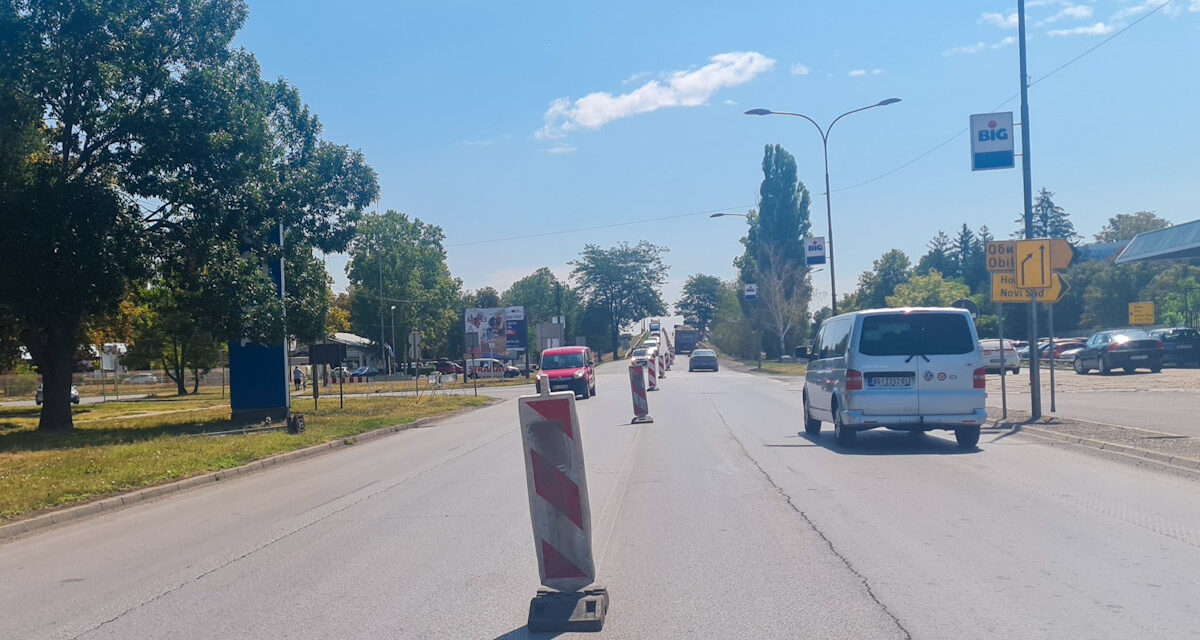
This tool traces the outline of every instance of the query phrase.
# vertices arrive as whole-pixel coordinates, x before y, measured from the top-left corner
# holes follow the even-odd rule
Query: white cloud
[[[739,104],[739,103],[735,101],[730,99],[726,99],[725,101],[724,99],[724,104],[727,105],[735,106]]]
[[[1104,35],[1113,31],[1114,27],[1098,21],[1095,25],[1085,26],[1067,29],[1052,30],[1048,32],[1050,36],[1090,35]]]
[[[1094,11],[1092,7],[1087,5],[1076,5],[1068,4],[1057,13],[1038,22],[1036,26],[1040,26],[1053,23],[1065,18],[1082,19],[1092,18]]]
[[[859,77],[867,75],[867,71],[863,69],[855,69],[857,70],[852,70],[847,74],[852,77]]]
[[[989,12],[981,14],[979,21],[985,23],[1002,28],[1016,28],[1018,25],[1018,16],[1016,12],[1011,13],[1006,15],[998,12]]]
[[[975,44],[948,48],[942,52],[942,56],[965,55],[974,54],[980,52],[987,46],[983,41],[980,41]]]
[[[460,144],[468,146],[488,146],[492,144],[492,139],[487,139],[485,140],[461,140]]]
[[[791,67],[790,71],[792,75],[807,75],[810,73],[810,69],[805,65],[797,63]],[[1200,2],[1200,0],[1196,1]]]
[[[1014,44],[1017,40],[1016,36],[1008,36],[990,46],[993,49],[997,49],[1006,46]]]
[[[872,74],[875,75],[879,75],[884,73],[884,70],[880,68],[877,68],[872,70]]]
[[[553,147],[543,149],[544,152],[552,154],[562,154],[571,153],[577,150],[577,148],[569,145],[560,144]]]
[[[745,83],[771,68],[776,61],[756,52],[729,52],[713,56],[707,65],[690,71],[677,71],[669,74],[666,84],[653,80],[629,92],[615,96],[607,92],[594,92],[572,102],[566,98],[559,98],[553,101],[544,115],[545,125],[534,134],[539,139],[562,137],[572,130],[581,128],[596,130],[611,121],[667,107],[704,105],[714,93],[724,88]]]
[[[631,84],[642,80],[654,74],[650,71],[642,71],[633,74],[628,78],[623,81],[622,80],[622,84]]]
[[[1113,16],[1112,20],[1116,21],[1126,19],[1148,11],[1162,4],[1164,0],[1145,0],[1140,4],[1126,7],[1116,12]]]

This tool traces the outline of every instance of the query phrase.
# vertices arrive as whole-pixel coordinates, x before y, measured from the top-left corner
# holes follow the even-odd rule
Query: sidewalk
[[[1059,416],[1044,417],[1036,421],[1031,420],[1029,413],[1009,408],[1009,420],[1002,420],[998,409],[989,407],[989,426],[1040,438],[1074,444],[1188,471],[1200,471],[1200,439],[1184,435],[1166,433],[1138,428],[1091,422]]]

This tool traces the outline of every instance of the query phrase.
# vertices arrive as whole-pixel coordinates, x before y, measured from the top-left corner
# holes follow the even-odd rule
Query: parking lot
[[[1200,421],[1194,418],[1200,414],[1200,368],[1175,368],[1171,367],[1157,374],[1142,370],[1129,374],[1121,373],[1105,376],[1094,373],[1079,375],[1068,369],[1055,370],[1056,394],[1056,415],[1095,422],[1159,431],[1169,434],[1200,437]],[[1028,412],[1030,406],[1028,370],[1023,367],[1020,374],[1006,376],[1009,407]],[[988,375],[988,406],[1001,407],[1001,388],[999,375]],[[1045,415],[1051,415],[1049,369],[1043,368],[1041,372],[1042,405]]]

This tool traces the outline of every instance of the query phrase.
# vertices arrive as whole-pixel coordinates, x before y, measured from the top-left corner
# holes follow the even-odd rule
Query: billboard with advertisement
[[[527,327],[524,307],[514,307],[482,308],[467,308],[464,313],[464,342],[466,355],[477,356],[483,354],[503,354],[513,351],[524,351],[527,347]]]

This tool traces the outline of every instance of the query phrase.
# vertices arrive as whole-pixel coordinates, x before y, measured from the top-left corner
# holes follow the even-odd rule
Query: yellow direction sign
[[[1055,271],[1062,271],[1068,268],[1074,257],[1074,250],[1066,240],[1059,238],[1054,238],[1049,240],[1050,244],[1051,269]]]
[[[1137,303],[1129,303],[1128,307],[1129,315],[1129,325],[1151,325],[1155,324],[1154,302],[1139,302]]]
[[[992,273],[992,301],[1002,303],[1027,303],[1032,301],[1032,290],[1018,287],[1015,274],[1010,273]],[[1057,303],[1069,289],[1069,285],[1064,277],[1057,273],[1051,273],[1051,286],[1043,290],[1038,290],[1037,303]]]
[[[1015,258],[1016,241],[1012,240],[1006,241],[990,241],[985,244],[986,266],[988,272],[1006,272],[1013,273],[1015,270]]]
[[[1016,240],[1015,261],[1016,286],[1021,289],[1049,289],[1053,283],[1051,247],[1049,239]]]

